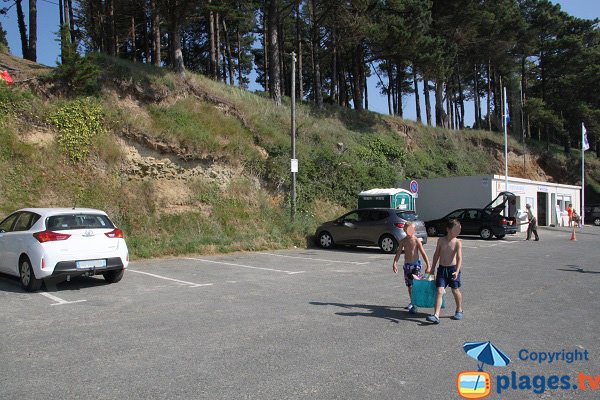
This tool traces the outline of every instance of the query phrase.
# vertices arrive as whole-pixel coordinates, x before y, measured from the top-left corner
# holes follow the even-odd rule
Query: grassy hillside
[[[503,171],[503,136],[483,131],[450,131],[427,128],[396,118],[330,106],[318,111],[308,104],[299,104],[297,112],[299,173],[298,178],[298,214],[294,223],[290,222],[288,201],[290,144],[288,106],[276,107],[269,99],[189,73],[183,79],[162,69],[102,57],[96,61],[101,71],[101,91],[93,97],[65,96],[62,88],[51,80],[33,79],[12,88],[0,85],[0,169],[0,215],[25,206],[81,206],[105,209],[126,233],[132,257],[144,257],[305,246],[318,224],[355,205],[357,192],[376,187],[395,187],[400,179],[456,175],[490,174]],[[565,170],[573,173],[578,154],[539,153],[529,154],[529,174],[563,176]],[[511,175],[519,175],[520,144],[511,140]],[[600,171],[598,160],[589,152],[590,170]],[[544,163],[553,167],[547,172],[541,167]]]

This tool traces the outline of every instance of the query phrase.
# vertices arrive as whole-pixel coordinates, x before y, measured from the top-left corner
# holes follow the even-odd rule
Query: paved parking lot
[[[135,261],[120,283],[108,286],[101,277],[76,279],[33,294],[23,292],[15,279],[0,275],[0,399],[366,399],[459,398],[455,383],[458,372],[477,369],[477,362],[465,354],[461,346],[468,341],[491,341],[513,360],[508,367],[484,366],[492,376],[492,398],[599,398],[600,390],[542,390],[510,388],[497,394],[497,376],[571,376],[574,384],[580,372],[600,376],[599,316],[600,252],[600,228],[586,227],[573,243],[566,229],[540,229],[541,242],[525,242],[523,233],[503,240],[484,241],[464,238],[463,288],[465,317],[461,322],[449,319],[455,309],[450,292],[440,326],[424,322],[429,309],[412,316],[403,308],[409,303],[402,277],[391,272],[392,256],[367,248],[333,250],[309,249]],[[523,349],[533,352],[589,351],[588,361],[542,363],[518,359]],[[436,240],[431,240],[424,248],[432,259]]]

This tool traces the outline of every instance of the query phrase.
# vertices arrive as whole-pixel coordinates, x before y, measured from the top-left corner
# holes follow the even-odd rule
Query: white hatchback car
[[[45,277],[63,277],[69,279],[73,276],[102,274],[107,282],[114,283],[120,281],[129,262],[127,246],[125,242],[123,232],[114,225],[105,212],[93,209],[79,208],[66,209],[62,208],[27,208],[13,212],[0,223],[0,272],[19,277],[23,288],[28,291],[34,291],[40,288]]]

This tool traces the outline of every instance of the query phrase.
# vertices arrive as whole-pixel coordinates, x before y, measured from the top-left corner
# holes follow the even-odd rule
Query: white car
[[[123,232],[114,225],[105,212],[99,210],[82,208],[27,208],[13,212],[0,223],[0,272],[19,277],[23,288],[28,291],[34,291],[40,288],[44,279],[51,277],[62,277],[68,280],[73,276],[102,274],[107,282],[114,283],[120,281],[129,262],[127,246],[125,242]]]

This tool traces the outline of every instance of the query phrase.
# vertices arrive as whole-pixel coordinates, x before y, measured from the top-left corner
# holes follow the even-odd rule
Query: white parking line
[[[186,258],[184,259],[199,261],[209,263],[219,264],[244,268],[262,270],[276,272],[285,273],[289,275],[304,273],[306,271],[290,271],[274,269],[261,267],[257,267],[239,264],[233,263],[222,262],[209,260],[196,258]]]
[[[193,287],[212,286],[213,284],[212,283],[202,284],[195,283],[171,278],[158,275],[146,272],[134,270],[133,270],[129,268],[127,270],[130,272],[138,273],[150,276],[161,279],[172,281],[183,284],[188,285],[191,287]]]
[[[302,259],[307,260],[322,261],[333,263],[353,264],[356,265],[365,265],[370,263],[368,262],[353,262],[349,261],[331,260],[315,258],[305,257],[293,256],[283,255],[271,253],[257,252],[259,254],[274,256],[281,257],[291,258]]]
[[[54,301],[56,301],[56,303],[50,304],[51,306],[56,305],[72,304],[75,303],[85,302],[86,300],[67,301],[56,296],[50,294],[46,292],[39,292],[39,294],[50,299]]]

